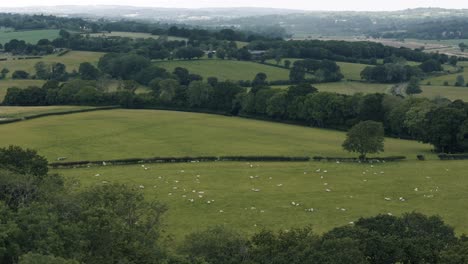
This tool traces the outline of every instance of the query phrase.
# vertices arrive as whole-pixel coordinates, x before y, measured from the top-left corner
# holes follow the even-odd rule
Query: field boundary
[[[437,155],[439,159],[443,161],[452,160],[468,160],[468,154],[448,154],[442,153]]]
[[[110,110],[119,109],[122,107],[116,106],[111,106],[109,107],[100,107],[89,109],[70,110],[46,113],[39,114],[30,116],[26,116],[21,118],[12,118],[8,119],[0,120],[0,125],[14,123],[38,118],[50,116],[65,115],[70,114],[81,113],[97,111],[104,110]]]
[[[382,157],[367,158],[366,160],[361,160],[357,158],[329,157],[312,157],[314,158],[303,156],[218,156],[200,156],[198,157],[164,157],[142,158],[113,159],[105,160],[88,161],[54,162],[48,164],[52,169],[67,168],[79,168],[95,166],[106,166],[129,165],[160,163],[160,164],[167,163],[187,163],[210,162],[308,162],[312,161],[317,162],[341,162],[364,163],[377,163],[394,162],[406,160],[406,156]]]
[[[305,162],[310,161],[310,157],[282,156],[222,156],[218,157],[214,156],[202,156],[198,157],[164,157],[142,158],[135,158],[121,159],[109,160],[87,161],[59,162],[49,163],[49,167],[54,168],[76,168],[92,166],[100,166],[123,165],[129,165],[153,163],[186,163],[209,162]]]

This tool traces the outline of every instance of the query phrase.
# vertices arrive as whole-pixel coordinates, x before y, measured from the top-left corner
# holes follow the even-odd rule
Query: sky
[[[424,7],[463,8],[468,8],[468,0],[393,0],[389,1],[375,0],[274,0],[43,0],[39,1],[35,0],[16,0],[12,1],[0,0],[0,7],[16,7],[45,5],[49,6],[60,5],[121,5],[140,6],[163,7],[197,8],[210,7],[266,7],[296,9],[311,10],[348,10],[365,11],[400,10],[409,8]]]

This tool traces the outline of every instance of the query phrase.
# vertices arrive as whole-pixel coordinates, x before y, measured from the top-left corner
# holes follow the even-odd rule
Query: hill
[[[58,157],[68,157],[68,160],[92,160],[165,156],[177,156],[263,155],[310,156],[318,155],[325,156],[351,156],[340,147],[346,135],[341,132],[239,118],[205,114],[147,110],[111,110],[49,117],[0,126],[0,147],[13,144],[36,149],[50,160],[54,160]],[[385,155],[406,155],[414,160],[418,153],[430,154],[430,146],[412,141],[387,139]]]

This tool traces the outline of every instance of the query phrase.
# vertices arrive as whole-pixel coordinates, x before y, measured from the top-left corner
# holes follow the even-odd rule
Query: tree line
[[[382,94],[363,94],[345,95],[319,91],[310,84],[298,81],[286,89],[271,88],[268,84],[268,75],[259,72],[251,82],[252,87],[241,87],[239,84],[210,77],[204,80],[202,76],[191,73],[186,69],[179,67],[170,72],[151,63],[145,57],[128,54],[107,54],[100,59],[97,68],[88,63],[83,63],[76,74],[77,78],[61,84],[59,79],[51,79],[42,87],[31,87],[24,89],[8,88],[3,105],[48,105],[67,104],[90,105],[119,105],[130,108],[163,108],[220,113],[297,123],[316,127],[347,130],[361,121],[370,120],[383,123],[386,135],[417,140],[434,145],[436,152],[462,152],[468,150],[468,104],[459,100],[452,102],[445,99],[405,98]],[[114,92],[105,91],[109,78],[122,80],[119,89]],[[135,93],[140,84],[149,87],[148,93]],[[333,62],[324,64],[335,68]],[[45,71],[49,77],[54,71]]]
[[[67,183],[62,176],[48,171],[47,160],[35,151],[14,146],[0,149],[0,262],[7,264],[30,264],[47,263],[60,264],[165,263],[180,264],[197,263],[201,264],[238,263],[254,264],[273,263],[327,263],[331,264],[346,263],[366,264],[395,263],[464,263],[468,257],[468,240],[465,236],[457,237],[452,227],[436,216],[427,216],[413,212],[401,216],[383,215],[358,219],[354,222],[333,229],[321,235],[315,234],[310,227],[294,227],[288,230],[276,231],[265,229],[248,236],[234,229],[223,226],[213,226],[208,229],[188,234],[177,244],[164,234],[164,215],[171,208],[159,202],[145,199],[140,189],[125,185],[104,183],[91,187],[81,187],[77,180]]]

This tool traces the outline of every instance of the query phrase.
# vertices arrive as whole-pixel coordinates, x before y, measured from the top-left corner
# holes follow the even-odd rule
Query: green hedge
[[[143,158],[134,158],[122,159],[108,160],[86,161],[58,162],[49,163],[49,166],[53,168],[67,168],[82,167],[94,165],[129,165],[133,164],[154,163],[176,163],[199,162],[233,161],[241,161],[254,162],[263,161],[288,162],[297,161],[295,162],[304,161],[308,161],[311,159],[308,157],[294,157],[272,156],[224,156],[220,157],[210,156],[202,156],[200,157],[165,157]]]
[[[439,159],[442,160],[467,160],[468,158],[468,154],[450,154],[440,153],[442,154],[438,154]]]
[[[313,159],[314,161],[318,161],[339,162],[388,162],[401,161],[406,159],[406,156],[399,156],[379,157],[372,157],[365,159],[367,160],[362,160],[358,158],[338,157],[328,157],[314,156]]]
[[[218,158],[221,161],[280,161],[284,162],[305,161],[310,161],[310,157],[297,157],[277,156],[223,156]]]
[[[212,161],[216,161],[219,159],[216,157],[212,157],[206,156],[208,157],[165,157],[143,158],[135,158],[121,159],[109,160],[87,161],[61,162],[49,163],[49,166],[53,168],[79,167],[94,165],[128,165],[132,164],[153,163],[180,163],[193,162]]]
[[[112,106],[110,107],[103,107],[87,109],[76,110],[72,110],[56,112],[45,113],[19,118],[14,118],[2,120],[0,120],[0,124],[5,124],[17,122],[27,120],[39,118],[49,116],[64,115],[78,113],[90,112],[94,111],[105,110],[119,109],[121,107]]]
[[[62,51],[56,55],[59,57],[63,56],[67,54],[72,50],[68,49],[63,51]]]

